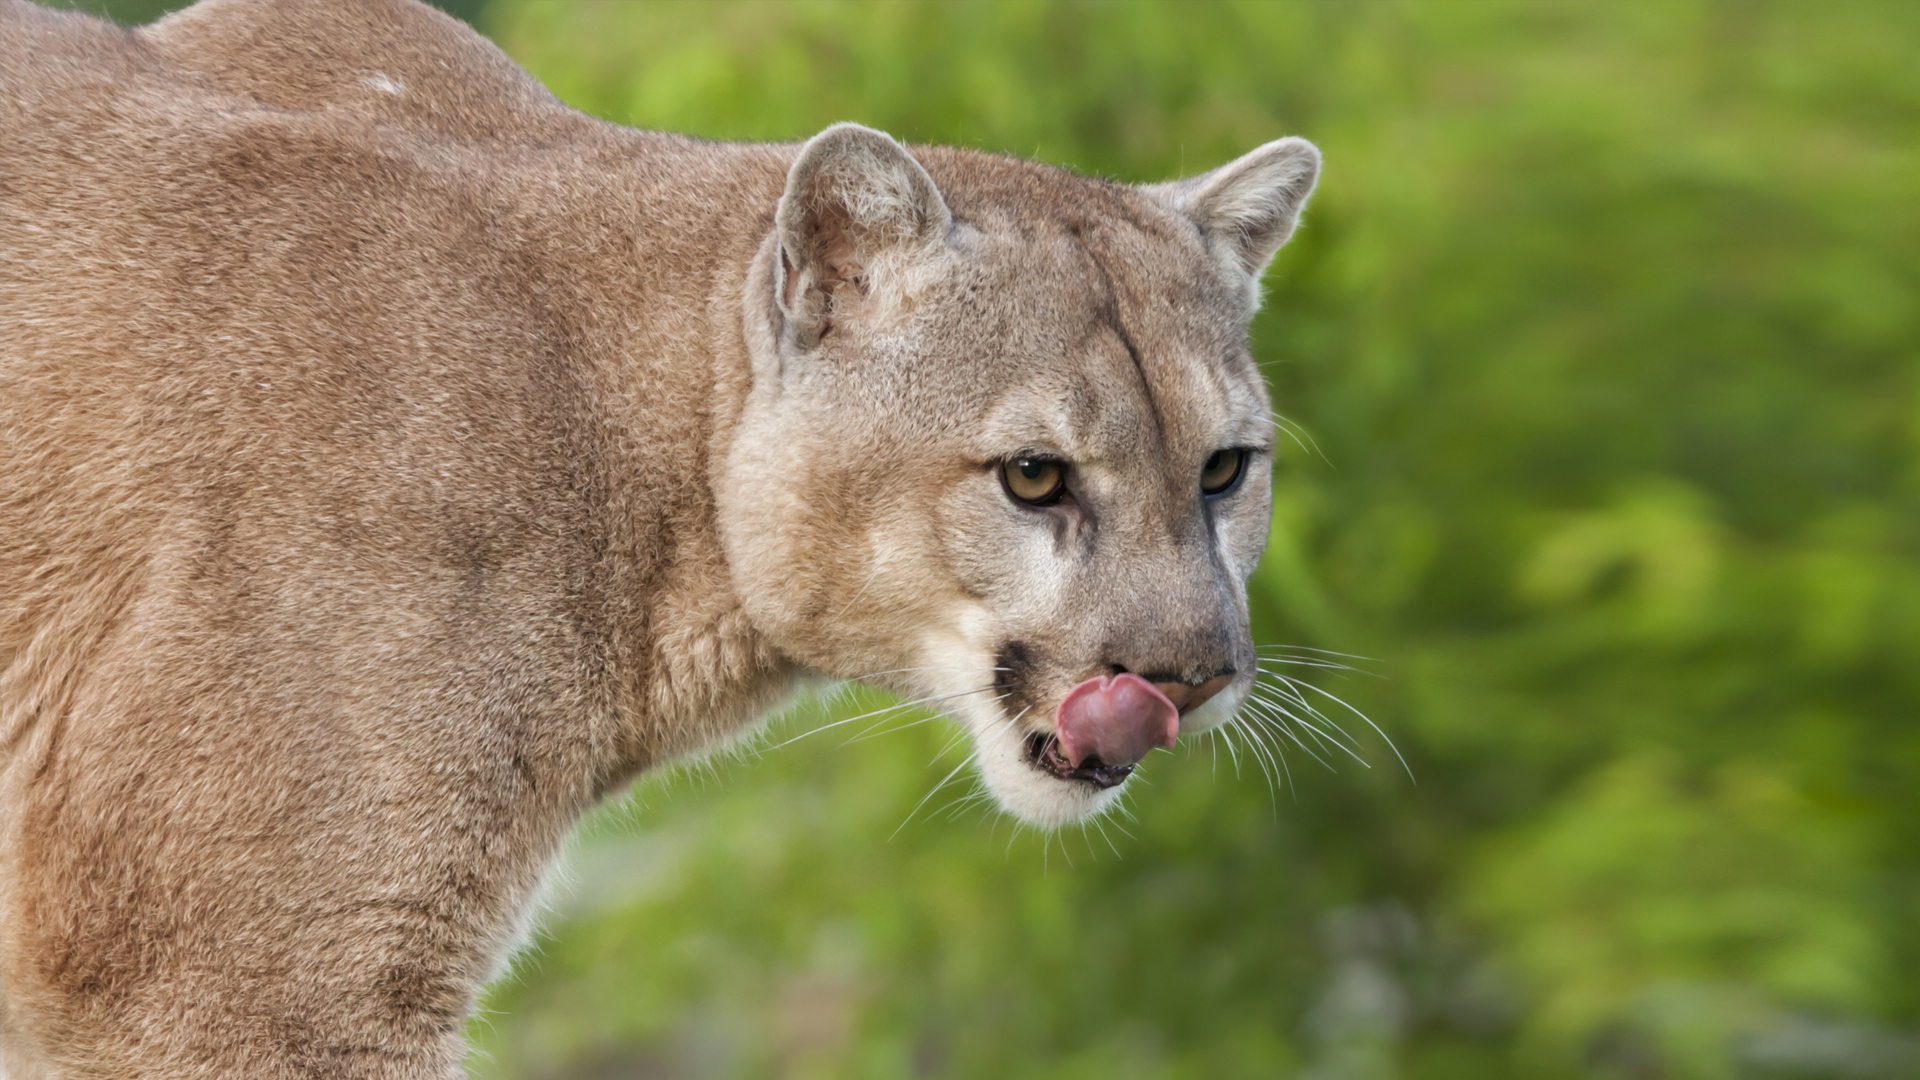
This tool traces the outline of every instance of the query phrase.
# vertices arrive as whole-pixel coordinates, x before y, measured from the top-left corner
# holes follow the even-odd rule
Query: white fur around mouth
[[[975,757],[984,785],[1003,809],[1027,824],[1049,829],[1093,817],[1111,808],[1126,788],[1126,774],[1104,787],[1092,777],[1064,776],[1035,758],[1031,734],[1016,729],[995,703],[969,697],[954,710],[969,729],[976,747]],[[1182,735],[1195,734],[1213,729],[1232,717],[1246,697],[1253,680],[1245,677],[1181,719]]]
[[[1026,823],[1043,828],[1054,828],[1099,814],[1110,806],[1125,788],[1124,782],[1103,788],[1091,780],[1059,777],[1036,766],[1030,756],[1026,738],[999,717],[984,725],[969,717],[980,773],[984,783],[1003,809]]]

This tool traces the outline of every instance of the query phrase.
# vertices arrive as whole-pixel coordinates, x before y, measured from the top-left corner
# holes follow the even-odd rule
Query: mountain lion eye
[[[1225,494],[1235,486],[1243,473],[1248,451],[1242,449],[1222,449],[1214,452],[1204,463],[1201,479],[1202,494],[1211,497]]]
[[[1004,486],[1017,501],[1035,506],[1046,506],[1058,502],[1065,489],[1065,466],[1063,462],[1049,458],[1022,456],[1003,463],[1001,471]]]

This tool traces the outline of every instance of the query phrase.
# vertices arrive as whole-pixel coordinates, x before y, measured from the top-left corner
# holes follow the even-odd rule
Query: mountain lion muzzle
[[[1262,269],[1293,228],[1319,169],[1311,144],[1282,138],[1204,176],[1143,189],[966,149],[903,146],[878,131],[842,123],[799,145],[728,145],[618,127],[570,111],[466,26],[414,2],[212,0],[135,31],[14,1],[0,4],[0,1063],[13,1078],[138,1076],[457,1077],[474,996],[520,935],[543,872],[578,816],[642,771],[739,736],[808,676],[864,680],[938,707],[968,729],[983,780],[1009,812],[1046,827],[1107,808],[1143,754],[1231,717],[1255,678],[1244,585],[1266,542],[1275,424],[1247,339]]]

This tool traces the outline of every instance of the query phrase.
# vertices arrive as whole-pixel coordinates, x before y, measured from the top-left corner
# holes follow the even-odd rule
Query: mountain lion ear
[[[1242,267],[1256,279],[1276,252],[1289,237],[1316,182],[1322,157],[1316,147],[1304,139],[1289,136],[1266,144],[1232,162],[1197,177],[1145,187],[1145,191],[1191,218],[1207,235],[1228,245]]]
[[[809,347],[828,331],[835,312],[872,294],[895,296],[916,256],[927,254],[945,237],[951,225],[950,212],[930,176],[906,149],[886,134],[855,123],[832,125],[809,140],[790,169],[775,219],[781,255],[774,276],[777,301],[803,346]]]

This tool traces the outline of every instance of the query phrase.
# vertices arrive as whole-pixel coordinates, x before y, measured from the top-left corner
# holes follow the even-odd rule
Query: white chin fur
[[[1022,738],[1002,720],[983,724],[976,721],[970,724],[976,745],[979,770],[987,787],[1004,810],[1030,825],[1051,829],[1096,815],[1113,803],[1126,785],[1103,789],[1084,781],[1061,779],[1039,771],[1027,759]]]

